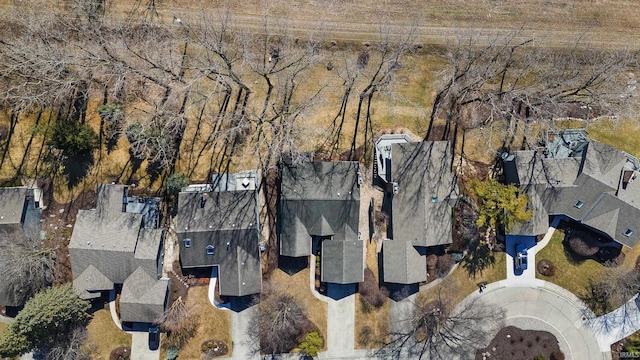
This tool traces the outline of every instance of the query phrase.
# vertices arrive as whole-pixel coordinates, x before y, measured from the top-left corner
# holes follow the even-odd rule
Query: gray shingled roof
[[[409,241],[415,246],[432,246],[452,243],[451,205],[457,197],[457,186],[450,167],[449,143],[444,141],[430,142],[401,143],[392,145],[392,181],[398,183],[398,193],[392,196],[392,227],[394,240]]]
[[[345,241],[325,240],[322,242],[321,271],[321,280],[325,282],[343,284],[358,283],[364,281],[364,263],[363,259],[364,249],[364,241],[357,240]]]
[[[0,225],[7,224],[19,224],[22,222],[23,216],[26,211],[27,207],[26,195],[28,190],[26,187],[6,187],[4,188],[0,188],[0,207]]]
[[[158,256],[162,245],[163,235],[163,229],[141,229],[144,216],[140,214],[123,212],[123,200],[126,193],[126,187],[122,185],[100,184],[98,188],[96,209],[88,210],[79,210],[69,245],[69,251],[75,288],[83,297],[88,298],[99,296],[98,290],[108,290],[113,288],[113,284],[123,284],[133,272],[142,269],[146,272],[148,277],[156,279],[158,275]]]
[[[169,282],[163,279],[159,280],[151,276],[143,269],[139,267],[127,278],[123,284],[120,300],[120,316],[122,321],[133,322],[141,322],[152,323],[162,314],[165,309],[168,286]]]
[[[114,288],[114,283],[99,270],[95,267],[93,265],[89,265],[82,273],[73,280],[73,284],[75,288],[81,291],[83,290],[88,291],[97,291],[110,290]]]
[[[363,281],[363,257],[364,247],[358,236],[360,204],[360,195],[358,183],[359,175],[359,164],[355,162],[308,162],[294,165],[288,164],[283,165],[279,219],[280,255],[296,257],[310,255],[312,236],[327,238],[322,241],[322,255],[323,281],[343,284]]]
[[[527,208],[532,211],[532,218],[524,224],[516,224],[511,230],[511,234],[534,236],[544,233],[548,230],[549,224],[549,216],[534,186],[529,186],[524,188],[529,200]]]
[[[640,227],[635,229],[637,221],[640,216],[640,185],[633,183],[623,184],[623,170],[630,170],[633,166],[625,153],[613,147],[590,139],[581,158],[545,158],[536,151],[520,151],[515,153],[514,163],[505,162],[506,177],[526,191],[530,199],[529,207],[534,210],[534,217],[530,222],[512,230],[512,234],[529,235],[543,234],[549,222],[545,215],[565,215],[594,229],[629,247],[633,247],[640,239]],[[630,236],[626,236],[627,229],[634,231]]]
[[[359,216],[360,196],[358,184],[358,162],[309,162],[296,165],[283,165],[283,172],[281,190],[281,203],[279,216],[280,232],[280,254],[293,257],[306,256],[311,253],[311,236],[332,236],[343,239],[350,235],[340,234],[347,224],[352,229],[358,229],[359,223]]]
[[[427,280],[426,257],[420,254],[410,241],[396,240],[384,240],[382,248],[384,282],[390,283],[407,284],[412,284],[421,282]]]
[[[218,266],[218,272],[221,296],[241,296],[259,293],[261,289],[261,270],[259,248],[259,229],[256,193],[252,191],[223,191],[221,192],[195,193],[180,193],[177,218],[177,230],[180,248],[181,265],[186,268]],[[213,254],[207,254],[207,246],[213,246]],[[190,247],[185,246],[184,239],[189,239]],[[201,207],[203,196],[206,200],[204,206]]]

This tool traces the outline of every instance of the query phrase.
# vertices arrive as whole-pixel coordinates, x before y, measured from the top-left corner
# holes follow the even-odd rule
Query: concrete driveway
[[[252,318],[257,311],[258,305],[250,306],[252,298],[248,297],[243,298],[232,298],[230,305],[231,311],[232,345],[232,359],[243,360],[256,359],[260,359],[260,355],[255,351],[260,345],[255,344],[250,335],[249,330],[249,326]]]
[[[149,350],[148,341],[148,332],[136,331],[131,333],[132,335],[131,358],[137,360],[158,360],[160,356],[160,350]]]
[[[351,294],[338,300],[328,300],[327,335],[327,347],[326,358],[330,359],[334,358],[351,356],[354,354],[355,322],[355,295]]]

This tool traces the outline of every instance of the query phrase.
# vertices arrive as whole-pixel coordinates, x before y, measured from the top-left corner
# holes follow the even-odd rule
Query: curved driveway
[[[597,338],[587,320],[590,314],[585,314],[580,300],[571,293],[556,285],[538,279],[536,286],[532,286],[531,282],[519,286],[510,281],[508,284],[504,281],[488,284],[483,294],[475,292],[467,298],[479,297],[486,303],[495,305],[505,310],[506,314],[506,324],[529,330],[543,330],[552,333],[558,340],[561,350],[567,355],[567,359],[587,360],[592,359],[612,359],[609,351],[601,351]]]

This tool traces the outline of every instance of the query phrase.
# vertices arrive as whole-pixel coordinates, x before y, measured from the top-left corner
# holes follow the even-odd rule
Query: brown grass
[[[455,303],[458,303],[471,293],[478,290],[477,283],[484,282],[490,283],[506,279],[506,255],[502,252],[494,253],[495,261],[494,266],[484,270],[483,273],[475,278],[469,276],[467,272],[459,265],[450,275],[443,279],[441,283],[418,293],[418,301],[425,303],[437,299],[440,289],[445,289],[449,294],[454,296]]]
[[[189,293],[187,301],[187,306],[195,305],[199,307],[200,321],[195,336],[187,343],[183,349],[180,349],[180,358],[189,359],[200,359],[202,355],[201,344],[205,341],[211,339],[221,340],[225,342],[230,350],[227,356],[231,356],[232,347],[231,326],[231,316],[230,311],[218,309],[209,303],[208,296],[208,286],[197,286],[189,288]]]
[[[389,299],[381,308],[363,307],[361,294],[357,293],[355,297],[355,322],[354,333],[355,339],[354,343],[356,348],[360,349],[377,347],[381,343],[386,341],[386,335],[390,327],[390,317],[389,313],[390,305]],[[373,273],[376,279],[379,281],[377,248],[375,240],[372,242],[366,241],[366,265]],[[362,329],[367,326],[372,330],[372,342],[366,345],[362,344],[358,341]],[[370,311],[365,310],[370,309]]]
[[[116,348],[122,346],[127,347],[131,347],[132,340],[131,336],[114,325],[109,309],[103,309],[94,313],[92,319],[87,328],[87,336],[84,346],[90,353],[92,359],[101,360],[107,360],[111,351]]]
[[[306,309],[306,315],[319,329],[323,338],[327,339],[327,303],[318,299],[311,293],[310,286],[310,280],[309,268],[306,268],[291,276],[279,269],[275,270],[270,278],[272,282],[283,286],[283,290],[292,295],[302,303]],[[326,350],[326,341],[322,348]]]

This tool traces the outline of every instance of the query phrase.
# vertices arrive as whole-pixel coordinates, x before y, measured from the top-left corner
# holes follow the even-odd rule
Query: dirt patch
[[[168,307],[175,301],[181,297],[184,302],[188,301],[187,300],[189,287],[182,279],[182,274],[180,264],[178,260],[175,260],[172,265],[172,271],[169,272],[170,286],[170,293],[171,291],[170,299]]]
[[[42,211],[41,222],[40,226],[41,230],[46,231],[46,236],[43,240],[42,247],[53,250],[52,256],[54,260],[55,270],[55,275],[54,284],[61,284],[72,281],[73,277],[72,275],[68,247],[69,242],[71,237],[77,214],[80,209],[90,209],[95,207],[96,192],[91,190],[86,190],[80,193],[75,200],[65,204],[62,204],[55,201],[52,196],[47,196],[51,187],[50,181],[45,181],[43,188],[45,210]]]
[[[545,359],[554,359],[559,360],[564,359],[564,354],[560,351],[557,339],[554,335],[546,331],[524,330],[512,326],[508,326],[500,330],[491,342],[488,347],[477,351],[475,360],[492,359],[533,359],[540,355]]]
[[[554,275],[555,273],[555,266],[552,261],[547,260],[543,259],[539,261],[538,262],[536,268],[539,274],[550,277]]]

